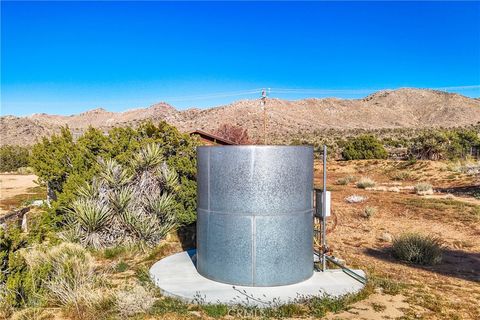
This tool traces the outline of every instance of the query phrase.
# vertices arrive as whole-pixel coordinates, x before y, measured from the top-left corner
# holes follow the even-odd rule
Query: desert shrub
[[[345,160],[368,159],[383,159],[387,158],[388,154],[386,150],[380,141],[372,135],[362,135],[357,137],[351,138],[346,141],[343,147],[342,156]]]
[[[369,206],[368,206],[366,207],[365,207],[362,213],[362,216],[367,219],[369,219],[374,215],[376,214],[377,210],[377,208]]]
[[[341,185],[347,185],[352,182],[355,181],[356,178],[354,176],[348,175],[346,177],[340,178],[336,180],[336,184]]]
[[[99,276],[95,269],[94,259],[84,248],[78,245],[70,243],[62,243],[58,245],[48,248],[38,246],[31,249],[22,251],[22,255],[25,260],[28,267],[28,272],[27,276],[35,283],[34,294],[47,301],[50,304],[60,306],[71,306],[78,308],[81,306],[92,306],[102,299],[102,296],[98,289]]]
[[[456,141],[460,148],[457,147],[456,150],[460,149],[460,154],[454,155],[455,156],[459,156],[462,158],[468,158],[471,154],[472,148],[480,148],[480,130],[460,129],[462,130],[452,131],[452,135],[456,136]]]
[[[368,177],[362,177],[356,184],[357,188],[365,189],[366,188],[374,187],[376,184],[376,182],[372,179]]]
[[[30,287],[25,276],[26,272],[26,266],[25,262],[18,251],[27,245],[27,238],[18,227],[9,227],[5,229],[0,228],[0,307],[5,311],[7,311],[13,307],[18,307],[24,305],[28,300],[30,289]]]
[[[44,309],[36,307],[31,307],[33,308],[27,308],[19,310],[12,315],[11,320],[49,320],[54,319],[54,316],[52,312]]]
[[[367,198],[367,197],[359,195],[351,195],[347,197],[346,196],[345,201],[348,203],[361,203],[368,199]]]
[[[147,121],[136,128],[114,128],[106,135],[101,131],[90,127],[75,142],[68,127],[62,128],[60,133],[49,138],[45,138],[33,147],[31,160],[31,164],[39,178],[40,182],[47,186],[49,198],[52,202],[51,214],[64,218],[66,211],[76,197],[75,193],[79,185],[92,182],[94,176],[98,175],[101,168],[98,163],[98,158],[113,159],[121,166],[129,166],[135,154],[146,145],[153,143],[160,147],[160,152],[169,168],[176,171],[179,177],[179,188],[173,195],[175,216],[178,223],[187,224],[194,222],[196,218],[196,151],[197,141],[182,133],[165,122],[161,122],[157,125]]]
[[[28,166],[29,162],[29,149],[21,146],[6,145],[0,147],[0,172],[8,172],[15,171],[20,168]]]
[[[0,298],[8,305],[13,307],[32,306],[42,306],[51,304],[63,306],[70,305],[90,305],[95,302],[101,297],[96,288],[96,282],[99,276],[95,274],[93,258],[81,246],[69,243],[63,243],[57,246],[49,247],[36,245],[32,248],[25,248],[11,252],[4,284],[5,289]]]
[[[468,161],[457,161],[448,165],[448,170],[460,173],[464,173],[468,175],[479,175],[480,173],[480,161],[473,161],[469,159],[466,160]]]
[[[445,158],[447,153],[448,139],[444,132],[431,131],[423,134],[413,139],[412,145],[409,149],[409,154],[414,157],[418,159],[433,160],[439,160]]]
[[[410,172],[406,171],[394,171],[390,176],[391,179],[397,181],[404,181],[412,178],[412,176]]]
[[[422,195],[433,194],[433,188],[431,184],[423,182],[422,182],[415,185],[414,189],[417,194]]]
[[[451,159],[465,158],[471,155],[472,148],[480,148],[480,137],[477,131],[465,129],[463,130],[447,130],[427,131],[412,139],[412,143],[409,149],[410,156],[420,159],[430,160]]]
[[[437,238],[414,233],[402,234],[400,237],[394,239],[392,247],[392,252],[394,257],[400,260],[421,265],[433,265],[439,263],[442,258],[442,247],[440,242]]]
[[[144,287],[136,284],[133,288],[127,288],[123,290],[116,293],[116,307],[121,317],[124,318],[131,317],[135,315],[145,313],[149,311],[153,306],[156,299],[153,293],[148,291]]]
[[[123,166],[113,159],[99,160],[99,174],[93,178],[91,183],[87,183],[77,189],[78,198],[73,201],[68,218],[70,232],[78,233],[78,240],[84,245],[98,248],[108,246],[140,242],[154,245],[175,227],[175,209],[174,193],[179,188],[178,174],[167,165],[158,144],[149,144],[142,148],[136,153],[132,155],[132,160],[129,166]]]

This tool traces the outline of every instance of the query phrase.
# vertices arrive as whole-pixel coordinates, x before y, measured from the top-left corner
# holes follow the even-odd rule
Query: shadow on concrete
[[[392,263],[400,264],[406,266],[432,272],[473,282],[480,282],[480,253],[465,252],[461,250],[445,249],[443,251],[443,259],[439,264],[432,266],[427,266],[417,265],[397,260],[397,259],[392,256],[390,248],[380,249],[366,248],[365,253],[369,256]]]
[[[196,223],[193,223],[193,224],[185,226],[178,228],[176,232],[177,234],[178,239],[179,239],[183,250],[185,251],[196,248]]]

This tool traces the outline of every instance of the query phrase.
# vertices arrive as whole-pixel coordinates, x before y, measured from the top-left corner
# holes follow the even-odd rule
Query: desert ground
[[[480,311],[480,201],[476,195],[480,190],[479,174],[463,173],[450,163],[425,161],[366,160],[362,161],[333,161],[328,163],[328,187],[332,192],[332,215],[328,224],[328,242],[333,254],[346,262],[347,266],[366,270],[375,288],[367,298],[351,305],[347,311],[327,314],[327,319],[480,319]],[[110,275],[113,286],[122,286],[139,281],[148,281],[148,270],[153,263],[164,257],[194,245],[194,227],[186,227],[168,236],[166,240],[152,251],[145,253],[121,250],[94,253],[101,268]],[[443,245],[443,261],[437,265],[423,267],[401,262],[393,258],[389,249],[394,238],[405,232],[415,232],[440,238]],[[2,175],[2,207],[8,199],[31,194],[34,185],[35,176]],[[209,318],[209,315],[195,307],[169,302],[170,309],[161,315],[161,319],[187,319]],[[434,194],[422,196],[416,194],[413,188],[418,182],[429,182],[435,190]],[[356,181],[362,177],[369,177],[377,183],[373,188],[361,189],[356,186]],[[320,186],[322,182],[322,163],[315,161],[315,185]],[[360,203],[349,203],[344,199],[351,195],[362,195],[367,199]],[[373,207],[375,212],[367,218],[364,213],[366,207]],[[62,318],[55,309],[51,311],[54,318]],[[340,181],[346,177],[350,177],[348,184]]]
[[[328,167],[329,177],[328,182],[332,189],[333,218],[329,225],[328,241],[334,255],[345,260],[348,265],[365,269],[373,277],[387,278],[392,282],[365,300],[353,305],[349,311],[330,316],[331,319],[392,319],[400,317],[430,319],[480,319],[480,313],[480,223],[480,201],[470,195],[480,191],[478,176],[452,172],[451,165],[441,162],[420,161],[413,163],[402,161],[369,161],[332,162]],[[440,264],[428,267],[421,267],[397,261],[391,256],[389,249],[392,239],[405,232],[415,232],[440,238],[443,245],[443,259]],[[356,178],[367,176],[378,182],[376,188],[358,189],[353,182],[340,186],[337,181],[348,176]],[[427,182],[433,185],[434,195],[419,196],[410,188],[419,182]],[[360,195],[367,198],[363,203],[347,204],[345,198],[353,194]],[[377,212],[367,219],[363,213],[366,206],[375,208]],[[321,183],[321,163],[316,164],[316,182]]]
[[[18,207],[22,202],[37,199],[42,199],[44,195],[41,189],[35,182],[37,179],[36,175],[5,174],[0,174],[0,216]]]

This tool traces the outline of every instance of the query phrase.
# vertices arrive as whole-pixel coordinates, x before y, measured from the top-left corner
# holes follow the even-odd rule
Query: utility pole
[[[266,101],[269,91],[270,93],[270,88],[268,88],[268,93],[266,89],[262,89],[261,96],[261,103],[263,107],[263,133],[264,139],[263,144],[266,145],[267,143],[267,120],[266,105]]]
[[[327,267],[326,262],[327,249],[326,234],[326,230],[327,224],[326,226],[327,210],[327,186],[326,188],[327,180],[327,148],[325,144],[323,147],[323,179],[322,210],[322,219],[321,223],[322,233],[322,271],[326,271]]]

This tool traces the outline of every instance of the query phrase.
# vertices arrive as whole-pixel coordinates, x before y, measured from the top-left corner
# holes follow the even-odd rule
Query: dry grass
[[[353,183],[337,185],[332,193],[332,212],[336,220],[335,227],[330,220],[328,240],[335,255],[345,260],[351,267],[367,270],[371,283],[377,287],[375,293],[352,305],[352,309],[338,314],[327,313],[327,319],[378,319],[396,318],[405,319],[480,319],[478,277],[478,261],[480,226],[480,206],[455,199],[448,199],[421,197],[413,193],[411,189],[402,189],[407,184],[403,180],[398,193],[370,190],[358,190]],[[143,251],[128,247],[111,249],[94,252],[96,271],[109,273],[110,280],[108,286],[113,292],[114,299],[101,300],[87,308],[82,305],[52,312],[56,318],[97,319],[116,317],[121,312],[126,316],[131,313],[135,319],[191,319],[221,317],[225,311],[220,305],[207,308],[184,304],[174,299],[159,297],[158,292],[150,288],[146,271],[156,261],[167,255],[183,250],[177,237],[169,236],[166,240],[151,250]],[[413,163],[397,161],[352,161],[337,163],[329,163],[329,185],[347,176],[366,174],[380,184],[391,183],[391,168],[403,168],[412,174],[412,181],[428,181],[438,188],[460,188],[477,186],[473,177],[464,173],[458,173],[455,180],[445,179],[451,173],[446,169],[447,163],[418,161]],[[405,230],[442,237],[444,244],[444,259],[437,265],[425,267],[401,262],[394,258],[388,250],[391,244],[380,239],[383,233],[401,235]],[[363,197],[368,197],[368,206],[378,210],[367,220],[359,214],[365,205],[346,203],[345,198],[356,193],[361,193]],[[150,309],[145,312],[149,304],[139,306],[132,296],[144,296],[142,289],[138,289],[138,294],[130,294],[126,288],[134,288],[141,285],[147,293],[153,290],[152,296],[156,299]],[[282,311],[284,315],[308,317],[313,315],[296,306],[288,306]],[[119,308],[117,292],[124,292],[122,311]],[[314,178],[316,182],[321,182],[321,175],[319,170]]]
[[[336,191],[332,193],[332,211],[336,219],[335,229],[327,235],[335,255],[345,260],[349,265],[369,271],[369,275],[375,274],[383,278],[390,278],[393,285],[385,284],[384,294],[388,292],[403,296],[406,304],[401,307],[401,314],[393,316],[391,307],[397,310],[399,304],[389,298],[382,302],[388,307],[385,311],[362,316],[369,319],[375,318],[436,319],[480,319],[478,279],[479,275],[478,266],[480,247],[478,240],[480,233],[480,207],[471,193],[465,193],[461,190],[480,188],[480,182],[473,176],[463,173],[458,173],[453,181],[447,178],[451,173],[446,162],[420,161],[413,162],[384,160],[386,161],[367,161],[329,162],[329,185],[348,175],[367,175],[381,186],[391,186],[393,172],[399,170],[408,171],[412,175],[407,181],[429,181],[439,191],[433,196],[420,197],[413,192],[406,180],[401,180],[398,193],[369,189],[362,191],[362,196],[368,196],[368,206],[378,208],[377,212],[367,220],[359,212],[361,205],[353,205],[346,202],[345,198],[359,191],[354,185],[336,185]],[[437,265],[425,267],[403,263],[393,257],[390,250],[391,243],[382,239],[382,235],[388,233],[394,238],[406,231],[441,237],[444,245],[443,260]],[[377,302],[369,298],[352,311],[364,314],[362,310],[372,309],[371,302]],[[349,312],[338,315],[342,319],[359,319],[358,315]],[[321,165],[318,161],[315,181],[321,182]],[[453,194],[456,198],[444,199],[447,193]],[[397,283],[404,283],[400,288],[395,288]]]
[[[368,177],[362,177],[356,184],[357,188],[365,189],[368,188],[375,187],[376,183],[374,180]]]
[[[433,188],[431,184],[424,182],[422,182],[415,185],[414,189],[417,195],[428,195],[433,194]]]
[[[154,293],[147,290],[142,286],[138,285],[124,289],[116,293],[116,307],[118,312],[122,318],[130,317],[138,314],[147,313],[152,307],[156,300]]]

